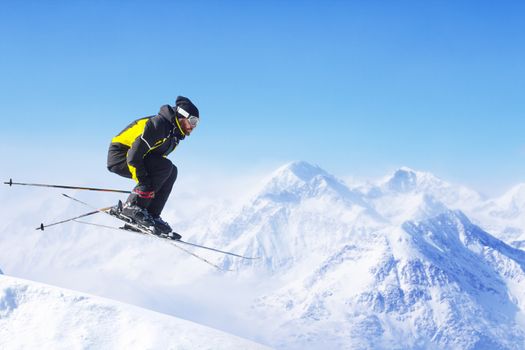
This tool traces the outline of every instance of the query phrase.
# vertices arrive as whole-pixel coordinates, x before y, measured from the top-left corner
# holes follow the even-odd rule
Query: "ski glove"
[[[155,195],[155,193],[149,185],[145,184],[140,184],[140,183],[133,189],[133,193],[137,194],[139,198],[148,199],[153,199]]]

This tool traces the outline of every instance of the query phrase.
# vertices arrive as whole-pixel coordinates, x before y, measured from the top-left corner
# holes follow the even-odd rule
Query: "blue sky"
[[[190,177],[192,172],[240,174],[294,160],[307,160],[339,176],[375,177],[401,166],[430,171],[448,180],[469,185],[484,193],[497,193],[525,180],[525,39],[525,3],[516,1],[173,1],[28,1],[0,3],[0,107],[3,135],[1,145],[6,158],[0,176],[35,181],[74,179],[104,183],[112,176],[104,167],[109,139],[135,118],[156,113],[162,104],[172,104],[178,94],[190,97],[201,110],[202,120],[198,130],[169,157]]]

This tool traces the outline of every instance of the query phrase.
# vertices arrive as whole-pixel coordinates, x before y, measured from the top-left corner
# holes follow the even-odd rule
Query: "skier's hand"
[[[140,183],[133,189],[133,193],[137,194],[140,198],[149,199],[150,199],[154,198],[155,194],[155,193],[152,187],[148,184],[142,184]]]

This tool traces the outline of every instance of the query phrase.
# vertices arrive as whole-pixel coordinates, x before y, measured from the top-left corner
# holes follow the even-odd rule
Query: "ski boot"
[[[181,238],[182,237],[178,234],[172,231],[172,229],[169,224],[159,217],[157,217],[152,219],[155,223],[154,230],[155,234],[159,235],[159,236],[171,239],[177,240]]]
[[[120,215],[130,220],[130,223],[139,225],[144,227],[148,229],[151,229],[155,227],[155,223],[153,219],[147,210],[136,205],[125,203],[120,212]]]

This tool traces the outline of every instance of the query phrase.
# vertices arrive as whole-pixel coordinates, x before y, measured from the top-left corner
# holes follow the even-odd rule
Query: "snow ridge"
[[[35,348],[44,349],[101,348],[108,349],[262,349],[268,349],[263,346],[210,328],[162,314],[117,302],[76,292],[3,275],[0,279],[0,348],[5,349]]]

